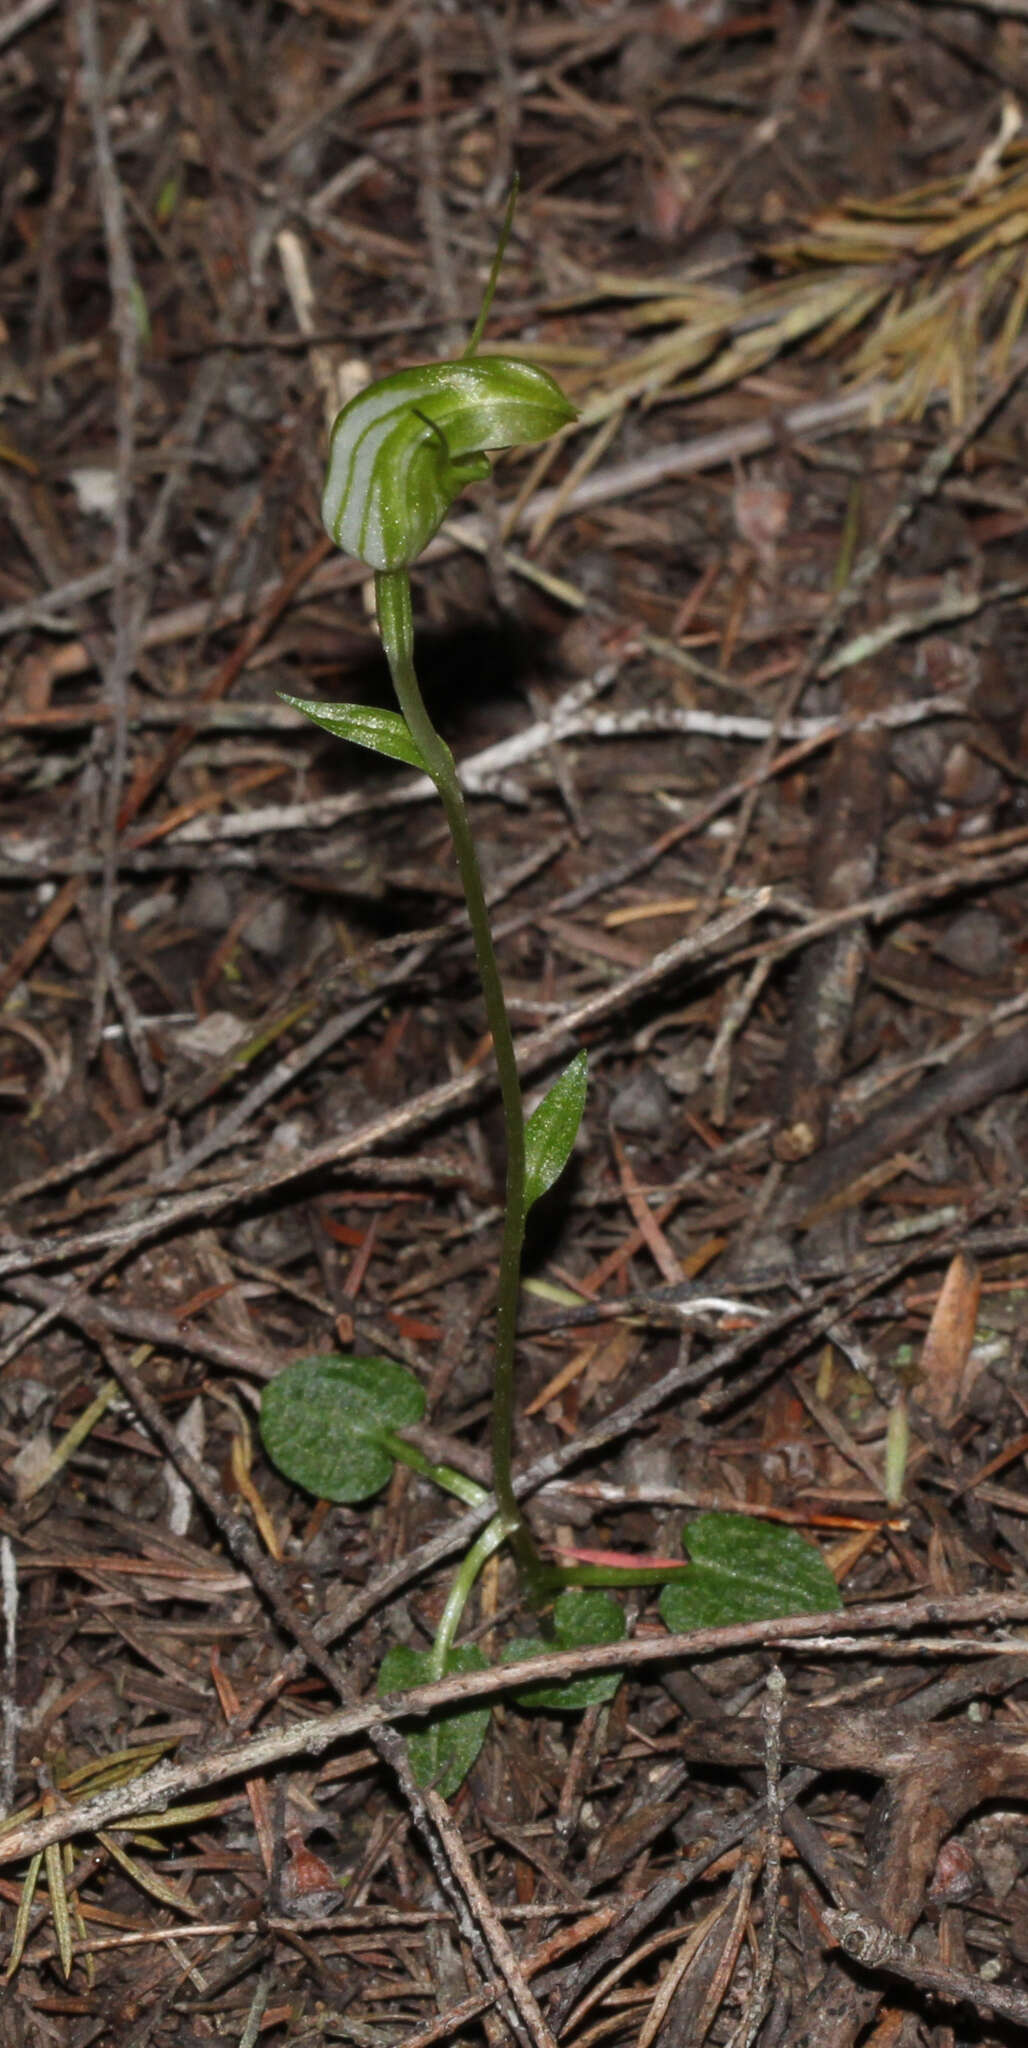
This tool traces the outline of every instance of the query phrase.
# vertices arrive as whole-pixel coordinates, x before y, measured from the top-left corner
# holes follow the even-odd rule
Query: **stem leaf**
[[[324,1353],[293,1362],[264,1387],[259,1428],[266,1451],[285,1476],[320,1498],[348,1504],[371,1497],[390,1479],[396,1458],[391,1433],[420,1421],[425,1409],[425,1395],[417,1379],[404,1365],[385,1357],[352,1357]]]
[[[623,1611],[607,1594],[597,1591],[571,1590],[562,1593],[554,1603],[553,1620],[555,1644],[536,1639],[517,1639],[505,1647],[501,1661],[508,1663],[557,1647],[564,1652],[588,1645],[620,1642],[626,1633]],[[613,1697],[620,1682],[620,1671],[594,1673],[554,1685],[534,1685],[513,1695],[519,1705],[530,1710],[575,1711],[605,1703]]]
[[[445,1799],[457,1791],[479,1755],[490,1723],[489,1705],[444,1711],[410,1729],[406,1736],[411,1769],[420,1787],[433,1784]],[[377,1691],[380,1697],[427,1683],[432,1676],[430,1651],[420,1652],[400,1643],[388,1651],[378,1672]],[[486,1670],[486,1659],[475,1645],[451,1648],[445,1660],[445,1675]]]
[[[567,1163],[573,1150],[585,1105],[587,1085],[587,1053],[583,1050],[578,1053],[553,1083],[528,1119],[525,1128],[525,1213],[552,1187]]]
[[[397,713],[381,708],[330,702],[314,702],[280,692],[280,700],[329,733],[425,773],[427,768],[403,718]]]
[[[711,1512],[696,1517],[682,1535],[693,1569],[666,1587],[659,1601],[661,1617],[672,1632],[813,1612],[838,1611],[842,1604],[836,1583],[818,1549],[795,1529],[745,1516]]]

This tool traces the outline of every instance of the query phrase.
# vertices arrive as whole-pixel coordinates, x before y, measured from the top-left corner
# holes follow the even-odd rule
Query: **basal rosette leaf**
[[[292,1363],[264,1387],[259,1427],[266,1451],[285,1476],[320,1498],[346,1504],[363,1500],[378,1492],[390,1477],[396,1460],[389,1441],[391,1433],[421,1421],[425,1408],[425,1395],[417,1379],[404,1365],[385,1357],[350,1357],[337,1354],[314,1355]]]
[[[553,1083],[528,1119],[525,1128],[525,1213],[547,1192],[561,1174],[573,1151],[585,1105],[587,1086],[587,1053],[580,1051]]]
[[[665,1587],[658,1603],[666,1626],[675,1633],[802,1613],[838,1611],[842,1603],[836,1583],[818,1549],[795,1529],[741,1515],[709,1513],[699,1516],[682,1532],[691,1570]]]
[[[553,1618],[554,1642],[548,1643],[539,1638],[516,1639],[505,1647],[501,1660],[507,1664],[557,1648],[562,1651],[599,1644],[620,1642],[625,1636],[624,1614],[616,1602],[601,1591],[571,1589],[561,1594],[554,1603]],[[519,1705],[530,1710],[577,1711],[607,1702],[614,1696],[620,1682],[620,1671],[592,1672],[585,1676],[552,1685],[533,1685],[513,1695]]]
[[[443,1797],[450,1797],[458,1790],[480,1753],[489,1726],[490,1712],[489,1706],[445,1709],[429,1720],[413,1724],[405,1736],[414,1777],[420,1786],[434,1785]],[[387,1652],[379,1671],[376,1689],[380,1697],[391,1693],[408,1691],[429,1681],[431,1677],[431,1652],[419,1652],[405,1645],[396,1645]],[[446,1656],[445,1675],[485,1670],[488,1664],[477,1646],[456,1646]]]

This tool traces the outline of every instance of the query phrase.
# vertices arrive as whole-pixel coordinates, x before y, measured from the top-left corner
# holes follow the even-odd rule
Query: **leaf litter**
[[[811,2038],[842,2048],[913,2001],[927,2022],[970,2003],[984,2036],[1028,2017],[1017,2002],[1025,1540],[1025,893],[1022,362],[1028,269],[1025,149],[1015,123],[1026,28],[989,11],[879,23],[829,5],[764,19],[677,9],[422,10],[343,5],[149,16],[84,0],[101,69],[55,9],[19,8],[0,32],[8,159],[0,481],[4,687],[0,1077],[6,1205],[0,1308],[4,1664],[0,1936],[18,2026],[72,2040],[141,2018],[152,2040],[244,2028],[262,1985],[264,2039],[325,2030],[375,2048],[504,2025],[525,2037]],[[448,353],[448,328],[473,317],[514,158],[524,195],[496,312],[503,344],[554,370],[582,415],[554,458],[519,457],[439,542],[417,599],[433,647],[428,684],[458,759],[534,735],[476,802],[524,1067],[541,1088],[587,1047],[592,1082],[572,1169],[539,1216],[521,1322],[517,1451],[539,1537],[559,1551],[694,1557],[707,1520],[737,1514],[814,1540],[846,1606],[816,1637],[747,1625],[665,1663],[656,1594],[620,1595],[625,1647],[582,1653],[547,1619],[552,1694],[585,1686],[590,1704],[538,1715],[507,1691],[463,1788],[429,1755],[422,1777],[451,1801],[450,1868],[471,1852],[471,1923],[443,1898],[404,1793],[362,1734],[318,1748],[333,1696],[280,1617],[311,1625],[367,1704],[382,1653],[424,1656],[466,1517],[400,1468],[370,1506],[311,1500],[241,1428],[286,1362],[341,1353],[402,1361],[426,1402],[407,1432],[423,1459],[482,1485],[497,1216],[492,1099],[466,944],[440,842],[399,770],[354,766],[282,716],[280,693],[362,706],[382,685],[357,575],[318,542],[321,401],[345,379]],[[460,1648],[488,1676],[526,1625],[502,1558],[483,1574]],[[116,1833],[130,1772],[163,1755],[184,1778],[172,1806]],[[279,1575],[275,1620],[232,1546],[243,1520]],[[251,1729],[266,1739],[264,1802],[242,1798],[231,1761]],[[852,1917],[895,1938],[859,1978],[841,1960]],[[458,1982],[427,1965],[440,1925],[470,1945]],[[106,1401],[107,1346],[154,1402]],[[772,1662],[788,1681],[776,1736],[760,1710]],[[280,254],[260,206],[294,216]],[[238,1702],[226,1736],[217,1660]]]

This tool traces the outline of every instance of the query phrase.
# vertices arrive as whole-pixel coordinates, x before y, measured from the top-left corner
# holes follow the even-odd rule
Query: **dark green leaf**
[[[487,1706],[445,1710],[411,1727],[406,1739],[412,1771],[419,1786],[435,1785],[443,1797],[450,1797],[457,1791],[478,1756],[488,1729],[491,1709]],[[431,1653],[417,1651],[405,1645],[396,1645],[387,1652],[380,1668],[377,1684],[378,1696],[411,1689],[429,1681]],[[484,1670],[488,1664],[476,1646],[463,1646],[452,1649],[446,1660],[446,1675]]]
[[[404,720],[398,713],[383,709],[328,702],[316,702],[281,693],[281,701],[294,708],[316,725],[337,736],[426,773],[425,764]]]
[[[581,1050],[558,1077],[527,1121],[525,1132],[525,1212],[548,1191],[563,1170],[573,1150],[585,1104],[587,1084],[587,1054]]]
[[[396,1460],[386,1440],[389,1433],[420,1421],[426,1401],[420,1384],[406,1366],[385,1357],[355,1358],[331,1354],[308,1357],[288,1366],[264,1388],[259,1426],[267,1453],[286,1476],[322,1499],[352,1503],[370,1497],[389,1480]]]
[[[547,1643],[537,1638],[515,1640],[504,1649],[501,1660],[506,1664],[556,1648],[564,1651],[595,1644],[620,1642],[625,1636],[624,1616],[618,1604],[603,1592],[572,1589],[561,1594],[553,1606],[554,1643]],[[576,1711],[611,1700],[620,1682],[620,1671],[592,1672],[582,1678],[553,1685],[533,1685],[514,1695],[518,1704],[526,1708],[556,1711]]]
[[[682,1535],[693,1567],[689,1573],[666,1587],[658,1603],[664,1623],[674,1632],[802,1613],[837,1611],[842,1605],[836,1582],[818,1550],[795,1529],[741,1515],[710,1513],[696,1517]]]

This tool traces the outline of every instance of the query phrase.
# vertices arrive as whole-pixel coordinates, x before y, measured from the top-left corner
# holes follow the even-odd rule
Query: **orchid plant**
[[[512,1464],[517,1319],[526,1216],[562,1173],[576,1142],[586,1098],[586,1053],[578,1052],[526,1118],[514,1044],[474,841],[454,758],[430,720],[415,671],[410,570],[466,485],[489,476],[489,451],[544,441],[574,422],[576,410],[548,373],[516,357],[478,353],[511,229],[517,190],[513,191],[478,318],[461,358],[403,370],[373,383],[341,409],[332,430],[321,515],[334,542],[373,570],[378,623],[400,711],[285,697],[284,701],[322,729],[422,772],[433,782],[445,813],[464,893],[501,1095],[505,1140],[505,1193],[493,1360],[492,1465],[495,1512],[458,1568],[430,1652],[395,1646],[380,1668],[379,1690],[392,1691],[482,1664],[480,1651],[455,1644],[461,1615],[481,1567],[504,1543],[510,1545],[528,1603],[540,1612],[556,1594],[550,1629],[561,1647],[621,1639],[625,1618],[601,1586],[665,1583],[664,1600],[679,1595],[670,1626],[688,1628],[689,1600],[737,1619],[740,1575],[730,1525],[742,1524],[750,1615],[837,1607],[836,1583],[815,1549],[793,1532],[734,1516],[703,1516],[690,1531],[690,1564],[554,1568],[543,1562],[514,1492]],[[446,1467],[431,1464],[400,1432],[420,1420],[425,1401],[416,1377],[395,1360],[324,1355],[298,1360],[266,1386],[260,1424],[266,1450],[284,1473],[324,1499],[354,1503],[374,1495],[400,1460],[468,1505],[485,1505],[485,1489]],[[483,1741],[489,1711],[475,1708],[435,1722],[409,1738],[415,1772],[448,1794],[459,1785]],[[617,1685],[617,1673],[535,1690],[521,1703],[563,1712],[608,1698]],[[697,1556],[697,1534],[703,1522],[710,1557]]]

